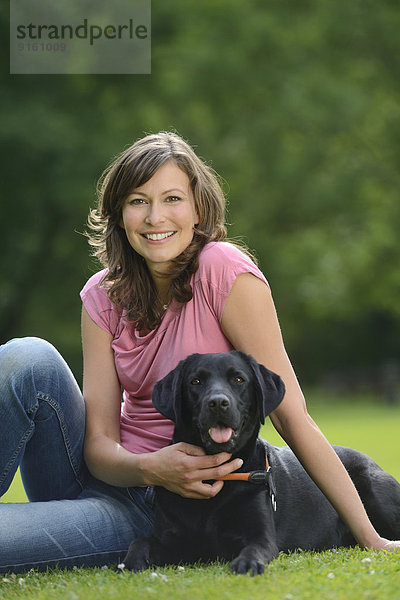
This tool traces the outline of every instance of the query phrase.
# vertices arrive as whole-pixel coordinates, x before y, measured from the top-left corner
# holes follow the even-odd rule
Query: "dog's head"
[[[280,377],[255,361],[251,356],[239,351],[233,351],[228,353],[212,354],[194,354],[179,363],[177,367],[154,386],[152,398],[155,408],[166,417],[175,422],[174,442],[183,441],[202,446],[209,455],[223,451],[234,453],[240,451],[250,439],[258,434],[260,425],[265,419],[282,401],[285,391],[284,385]]]

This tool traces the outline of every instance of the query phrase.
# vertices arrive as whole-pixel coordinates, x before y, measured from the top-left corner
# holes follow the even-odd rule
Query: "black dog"
[[[241,471],[250,473],[249,481],[227,481],[216,497],[208,500],[186,499],[163,488],[156,488],[156,509],[155,524],[151,536],[133,541],[124,562],[126,568],[137,571],[150,566],[222,559],[231,561],[231,571],[242,574],[249,571],[254,575],[264,572],[264,566],[281,552],[299,549],[316,550],[355,545],[355,540],[328,501],[309,477],[289,448],[272,446],[258,437],[260,424],[280,403],[284,395],[284,385],[279,377],[242,352],[234,351],[223,354],[191,355],[154,387],[153,402],[158,411],[176,423],[173,443],[181,441],[201,446],[210,454],[226,451],[245,460]],[[346,447],[334,447],[353,480],[373,524],[380,534],[389,539],[400,539],[400,485],[366,455]]]

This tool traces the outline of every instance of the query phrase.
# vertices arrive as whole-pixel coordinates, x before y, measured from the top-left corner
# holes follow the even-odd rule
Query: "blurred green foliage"
[[[288,350],[302,381],[319,381],[328,371],[363,367],[372,374],[372,367],[398,361],[400,346],[400,203],[399,199],[400,109],[400,5],[396,0],[248,0],[169,0],[152,5],[152,75],[131,76],[8,76],[7,52],[1,53],[2,77],[0,141],[2,154],[0,288],[0,342],[18,335],[37,335],[51,340],[68,360],[79,379],[81,371],[78,292],[97,265],[89,258],[86,240],[81,236],[89,207],[94,205],[96,180],[109,160],[143,133],[174,128],[222,175],[229,200],[230,236],[241,236],[256,253],[272,287]],[[2,39],[7,40],[8,12],[5,6],[0,11]]]

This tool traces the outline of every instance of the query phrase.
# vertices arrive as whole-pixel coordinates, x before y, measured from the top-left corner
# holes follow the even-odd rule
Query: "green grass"
[[[12,484],[9,489],[1,498],[0,502],[26,502],[27,500],[20,475],[19,469],[14,479]]]
[[[310,414],[331,443],[355,448],[370,455],[381,467],[393,475],[400,481],[400,444],[399,440],[400,426],[400,405],[390,406],[381,403],[373,398],[365,398],[355,397],[341,398],[339,403],[336,397],[314,392],[307,394],[307,403]],[[260,432],[262,436],[273,444],[282,445],[282,441],[269,421]]]
[[[228,566],[224,564],[178,568],[168,568],[136,574],[126,573],[119,575],[108,569],[78,569],[67,572],[57,570],[45,574],[31,573],[26,575],[0,576],[0,599],[48,600],[61,597],[70,600],[120,600],[163,599],[230,600],[331,600],[400,600],[400,555],[396,553],[365,551],[357,549],[340,550],[321,553],[311,553],[301,552],[290,555],[281,555],[267,567],[264,575],[256,578],[230,575]],[[400,420],[400,407],[388,407],[371,402],[348,398],[337,403],[334,398],[321,400],[315,395],[309,397],[309,411],[331,442],[351,446],[368,453],[383,467],[400,480],[400,446],[398,439]],[[7,494],[7,501],[19,501],[25,498],[18,478]],[[273,443],[281,444],[279,437],[269,424],[263,428],[262,435]]]
[[[17,576],[0,579],[0,597],[8,600],[21,599],[50,600],[56,598],[71,600],[127,600],[133,598],[137,600],[213,600],[217,599],[226,600],[329,600],[392,600],[399,598],[400,557],[387,552],[363,552],[357,549],[342,551],[330,551],[318,554],[312,553],[295,553],[288,556],[282,555],[267,567],[264,575],[257,577],[230,575],[228,566],[221,564],[200,567],[166,568],[136,574],[128,573],[121,575],[105,569],[79,569],[68,572],[56,571],[45,574],[32,573],[21,577]]]

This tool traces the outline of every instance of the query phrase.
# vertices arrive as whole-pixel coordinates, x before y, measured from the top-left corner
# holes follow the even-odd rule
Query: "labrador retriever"
[[[260,575],[266,566],[280,551],[309,550],[322,550],[334,547],[356,545],[355,540],[332,506],[307,474],[289,447],[274,447],[259,437],[259,430],[267,415],[277,408],[284,396],[284,385],[280,377],[259,364],[250,356],[236,350],[228,353],[193,355],[184,360],[154,387],[153,402],[157,410],[175,423],[173,443],[181,441],[203,447],[208,455],[225,451],[245,461],[239,473],[233,475],[239,480],[227,480],[222,490],[211,500],[186,499],[161,487],[156,487],[156,511],[154,527],[150,537],[133,540],[124,562],[126,569],[137,571],[156,565],[187,563],[220,559],[231,561],[232,573]],[[400,485],[392,476],[386,473],[367,455],[347,447],[333,446],[349,473],[363,501],[372,523],[381,535],[389,539],[400,539]]]

